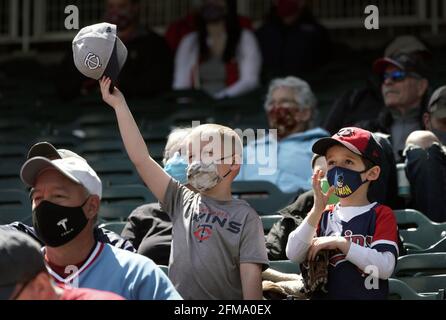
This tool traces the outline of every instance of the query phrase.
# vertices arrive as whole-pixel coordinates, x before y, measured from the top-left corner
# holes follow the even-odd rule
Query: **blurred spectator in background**
[[[267,114],[270,129],[277,129],[277,141],[270,135],[262,139],[251,142],[244,148],[244,164],[241,169],[237,180],[267,180],[278,186],[283,192],[292,193],[300,192],[311,189],[311,159],[313,155],[311,148],[314,142],[322,137],[328,136],[328,132],[318,127],[314,128],[312,124],[317,112],[316,105],[316,98],[307,82],[295,77],[274,79],[270,84],[264,107]],[[263,147],[267,150],[270,143],[277,143],[277,168],[273,174],[263,174],[261,169],[265,164],[259,162],[256,157],[257,149]],[[250,155],[255,159],[249,159]]]
[[[5,230],[0,230],[0,300],[124,300],[120,296],[110,292],[87,289],[81,289],[58,285],[53,281],[46,268],[43,256],[41,252],[39,243],[34,240],[29,236],[17,231]]]
[[[404,154],[406,158],[406,174],[411,186],[411,200],[409,207],[419,210],[434,222],[446,222],[446,148],[441,139],[445,135],[446,107],[445,101],[446,93],[446,87],[440,87],[435,91],[430,100],[428,107],[429,114],[425,114],[425,122],[426,126],[431,131],[416,131],[410,134],[407,139]]]
[[[121,234],[125,238],[132,242],[138,253],[148,257],[160,265],[168,265],[170,253],[172,237],[172,224],[170,219],[166,213],[162,211],[158,202],[155,203],[145,204],[137,208],[129,215],[128,220]],[[176,128],[169,135],[165,149],[163,163],[165,171],[173,178],[183,184],[187,184],[187,178],[186,171],[188,164],[184,154],[180,151],[186,147],[186,139],[192,129],[190,128]]]
[[[256,39],[252,32],[241,27],[237,14],[237,4],[235,0],[204,0],[197,21],[197,32],[190,33],[182,39],[175,57],[174,89],[201,89],[217,99],[238,96],[250,91],[258,85],[261,62],[261,56]]]
[[[377,118],[359,122],[358,125],[363,128],[373,132],[380,132],[389,134],[393,149],[395,158],[397,162],[402,162],[402,151],[405,146],[405,141],[410,133],[424,128],[423,115],[426,110],[427,104],[427,97],[429,82],[427,79],[429,70],[426,62],[421,55],[416,54],[396,53],[396,54],[376,60],[373,67],[374,72],[382,77],[382,82],[381,89],[385,107],[379,114]]]
[[[183,37],[197,30],[197,20],[200,14],[200,8],[204,0],[193,0],[193,7],[190,13],[183,17],[175,21],[168,25],[165,35],[166,40],[173,53],[175,53]],[[248,30],[252,30],[252,22],[250,18],[243,16],[238,15],[238,19],[241,27]]]
[[[353,88],[342,94],[340,98],[336,100],[330,109],[329,113],[325,120],[323,127],[332,134],[338,132],[341,128],[349,126],[360,126],[361,121],[376,119],[385,106],[381,89],[382,79],[375,74],[372,74],[367,77],[365,86],[357,88]],[[429,50],[420,40],[413,36],[407,35],[394,38],[387,46],[384,53],[384,57],[389,57],[401,53],[416,55],[423,59],[428,60],[430,56]]]
[[[119,76],[118,86],[130,97],[152,97],[171,89],[173,66],[173,57],[163,37],[150,30],[148,30],[139,23],[140,0],[105,0],[106,11],[103,20],[117,25],[118,36],[129,50],[127,60]],[[82,76],[75,67],[73,61],[73,55],[70,44],[70,51],[66,54],[60,66],[57,79],[65,79],[56,83],[59,95],[64,99],[72,99],[81,95],[85,95],[97,89],[97,81]]]
[[[306,5],[307,0],[274,0],[271,11],[265,23],[256,32],[263,58],[262,81],[267,82],[276,77],[283,77],[288,75],[301,76],[303,72],[309,71],[313,71],[329,58],[330,52],[330,41],[328,33],[326,29],[318,23]]]
[[[428,130],[434,133],[443,145],[446,145],[446,86],[442,86],[435,91],[431,97],[429,102],[428,109],[423,118],[425,127]]]

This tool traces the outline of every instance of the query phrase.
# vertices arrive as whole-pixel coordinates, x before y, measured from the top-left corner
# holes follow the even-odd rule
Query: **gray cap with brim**
[[[77,69],[86,77],[98,80],[103,76],[111,77],[113,84],[116,84],[120,72],[125,63],[128,54],[127,49],[117,35],[117,29],[116,25],[107,23],[99,23],[82,28],[74,38],[72,44],[74,63]]]
[[[10,299],[17,284],[27,282],[31,280],[41,272],[46,270],[43,257],[40,250],[40,245],[33,239],[29,236],[21,232],[14,230],[4,230],[0,229],[0,300],[5,300]]]

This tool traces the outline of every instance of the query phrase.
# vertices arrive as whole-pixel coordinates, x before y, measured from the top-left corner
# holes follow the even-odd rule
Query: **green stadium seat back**
[[[31,206],[31,202],[28,195],[25,191],[19,190],[0,190],[0,224],[6,224],[11,223],[17,221],[29,223],[31,220],[32,210]]]
[[[442,274],[446,275],[446,252],[440,253],[431,253],[411,254],[399,257],[394,272],[395,277],[409,276],[422,275],[435,275]]]
[[[100,217],[105,220],[125,220],[134,209],[139,206],[148,203],[156,202],[157,200],[149,190],[145,186],[139,185],[127,185],[125,186],[115,186],[104,188],[101,201],[101,206],[99,214]]]
[[[270,268],[283,273],[293,273],[300,274],[300,269],[299,265],[289,260],[276,260],[274,261],[270,261]]]
[[[446,237],[442,239],[429,247],[430,248],[425,249],[421,249],[407,248],[407,253],[410,254],[429,253],[435,253],[442,252],[446,252]]]
[[[420,212],[412,209],[404,209],[402,210],[394,210],[401,237],[402,236],[404,244],[414,249],[426,249],[446,236],[446,223],[437,223],[433,222]]]
[[[286,206],[294,199],[295,195],[293,194],[288,194],[284,193],[273,184],[267,181],[234,181],[232,185],[232,193],[234,197],[245,200],[257,211],[259,215],[270,215],[275,213]]]
[[[134,166],[127,158],[109,158],[111,159],[103,158],[94,158],[89,161],[90,165],[96,172],[101,179],[104,187],[116,185],[121,185],[138,184],[142,182],[138,175]]]
[[[105,159],[114,158],[122,158],[126,156],[125,150],[123,145],[120,140],[111,139],[113,140],[97,140],[89,141],[85,142],[78,146],[77,151],[80,155],[86,158],[93,156],[97,156],[99,158],[107,158]]]
[[[274,224],[282,218],[282,216],[280,215],[266,215],[260,217],[262,222],[263,228],[266,235],[269,231],[270,231]]]
[[[389,294],[388,299],[391,300],[440,300],[444,294],[438,293],[423,294],[419,294],[411,288],[404,282],[400,280],[391,278],[389,280]]]
[[[416,292],[420,294],[437,293],[446,289],[446,275],[431,275],[429,276],[415,276],[401,277],[397,277],[397,279],[405,283]]]
[[[26,160],[26,156],[28,151],[26,147],[22,144],[13,145],[7,144],[0,144],[0,157],[2,161],[9,161],[13,162],[17,161],[19,162],[23,162]]]

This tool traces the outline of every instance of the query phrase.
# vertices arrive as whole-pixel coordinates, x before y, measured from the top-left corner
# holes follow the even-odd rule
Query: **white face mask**
[[[208,191],[213,188],[225,178],[231,171],[230,169],[222,178],[219,174],[217,169],[217,165],[213,162],[209,164],[205,164],[200,161],[195,161],[188,165],[187,172],[188,183],[193,187],[200,192]]]

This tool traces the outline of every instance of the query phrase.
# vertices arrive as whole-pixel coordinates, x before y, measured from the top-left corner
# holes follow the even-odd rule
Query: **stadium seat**
[[[52,144],[57,148],[60,149],[64,149],[75,150],[77,146],[81,143],[80,139],[72,135],[64,134],[60,134],[54,133],[50,135],[43,135],[38,137],[33,140],[33,144],[38,142],[42,142],[44,141],[48,142]]]
[[[102,194],[101,205],[99,214],[100,218],[106,221],[124,221],[135,208],[141,205],[158,201],[145,186],[139,185],[127,185],[125,186],[114,186],[104,189]]]
[[[270,267],[270,268],[283,273],[294,273],[298,274],[300,273],[300,269],[299,265],[289,260],[278,260],[274,261],[269,261]]]
[[[431,221],[424,215],[420,212],[412,209],[405,209],[403,210],[394,210],[401,236],[402,236],[405,247],[417,250],[427,249],[433,244],[446,237],[446,223],[436,223]]]
[[[14,161],[24,162],[26,158],[27,152],[28,151],[26,147],[22,144],[0,144],[0,158],[1,160],[6,162],[7,161],[16,162]]]
[[[119,185],[137,184],[142,183],[137,173],[133,164],[126,158],[103,158],[89,161],[90,165],[96,172],[100,178],[104,187]]]
[[[76,123],[81,127],[95,127],[115,125],[117,123],[116,118],[114,112],[106,112],[110,110],[105,109],[105,111],[104,112],[92,113],[85,114],[77,118]]]
[[[284,193],[273,184],[267,181],[234,181],[232,185],[232,195],[246,201],[257,211],[259,215],[269,215],[274,214],[279,210],[288,205],[294,198],[296,194],[288,194]]]
[[[80,155],[84,157],[88,160],[104,158],[106,159],[115,158],[122,158],[126,156],[125,150],[121,140],[115,139],[110,140],[104,140],[88,141],[83,143],[78,146],[77,151]]]
[[[444,238],[432,245],[428,248],[427,249],[419,250],[411,248],[408,248],[407,251],[408,254],[430,253],[445,252],[446,252],[446,237]]]
[[[73,134],[81,138],[86,141],[93,140],[120,140],[121,138],[119,130],[117,126],[90,127],[78,129],[73,130]]]
[[[440,253],[434,253],[412,254],[399,257],[394,272],[395,277],[405,276],[433,275],[443,274],[446,275],[446,252]]]
[[[424,253],[422,254],[414,254],[403,256],[399,258],[394,272],[393,278],[396,278],[404,282],[418,293],[438,292],[438,290],[446,289],[446,253]]]
[[[25,191],[17,190],[0,190],[0,224],[7,224],[16,221],[27,223],[31,223],[31,216],[32,212],[31,203],[28,195]]]
[[[126,222],[122,221],[117,221],[119,222],[109,222],[101,224],[99,227],[103,228],[116,233],[116,234],[120,235],[125,226]]]
[[[266,235],[271,229],[274,224],[282,218],[282,216],[280,215],[268,215],[264,216],[261,216],[261,220],[263,225],[263,228]]]
[[[0,189],[15,189],[26,190],[26,187],[20,179],[20,169],[23,162],[5,162],[0,163]]]
[[[391,300],[444,300],[444,291],[440,290],[439,292],[435,293],[430,293],[420,294],[416,292],[411,288],[404,282],[400,280],[391,278],[389,280],[389,294],[388,299]]]

